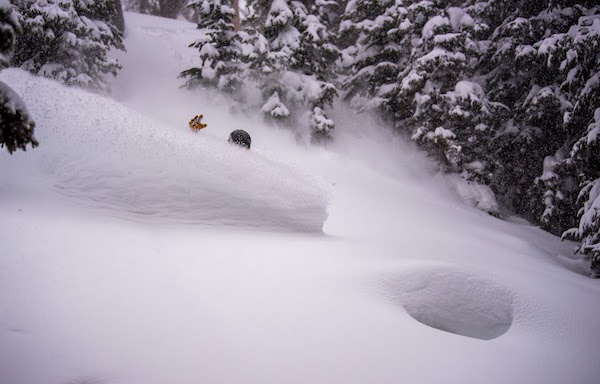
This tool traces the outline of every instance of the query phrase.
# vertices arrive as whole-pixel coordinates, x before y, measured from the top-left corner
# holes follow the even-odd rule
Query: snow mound
[[[449,188],[455,191],[462,201],[468,205],[489,213],[498,213],[499,207],[494,194],[490,187],[485,185],[463,179],[460,175],[454,174],[444,175],[444,178]],[[470,164],[471,167],[476,168],[477,164]]]
[[[40,142],[40,148],[12,157],[0,153],[0,174],[15,174],[14,183],[19,183],[18,173],[36,171],[47,177],[50,188],[87,206],[107,210],[116,215],[137,219],[160,218],[160,222],[176,222],[289,231],[320,232],[326,219],[329,193],[322,183],[289,164],[282,164],[256,152],[239,148],[211,135],[210,127],[196,133],[186,127],[190,116],[181,116],[181,127],[173,127],[145,117],[110,99],[72,88],[13,69],[2,72],[1,77],[19,93],[28,105],[37,125],[36,136]]]
[[[494,339],[506,333],[512,324],[513,316],[513,296],[509,290],[495,283],[488,281],[470,273],[448,267],[430,267],[403,274],[385,283],[385,290],[395,303],[402,305],[409,315],[419,322],[436,329],[468,337],[485,340]]]

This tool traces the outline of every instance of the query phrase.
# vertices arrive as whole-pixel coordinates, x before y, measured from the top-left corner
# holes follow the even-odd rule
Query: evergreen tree
[[[263,104],[261,109],[267,116],[277,119],[288,119],[290,112],[286,105],[288,100],[287,87],[282,84],[282,77],[286,70],[294,49],[299,46],[298,41],[301,34],[294,22],[294,15],[287,2],[283,0],[257,0],[248,2],[250,13],[243,34],[245,42],[252,47],[244,57],[245,62],[249,63],[250,75],[257,84],[263,95]],[[279,35],[289,38],[283,40]]]
[[[546,193],[569,193],[564,203],[570,210],[559,210],[557,215],[551,216],[554,221],[565,222],[564,213],[570,214],[571,219],[576,208],[575,204],[579,203],[579,227],[566,231],[562,236],[582,241],[579,252],[588,255],[592,262],[592,267],[596,275],[600,274],[600,201],[599,197],[600,187],[600,32],[600,5],[584,10],[576,25],[571,26],[566,33],[552,36],[544,40],[540,46],[540,50],[548,66],[561,75],[561,89],[574,106],[564,115],[564,128],[568,135],[568,139],[563,147],[570,148],[567,154],[556,166],[558,176],[555,184],[548,187]],[[546,201],[546,209],[554,209],[558,199]],[[578,188],[574,187],[573,179],[577,181]]]
[[[294,125],[307,127],[313,139],[327,138],[335,125],[333,121],[327,117],[325,111],[337,94],[336,86],[331,82],[335,69],[332,65],[340,55],[327,28],[319,17],[325,13],[326,3],[309,1],[305,2],[280,0],[255,0],[249,2],[250,12],[246,28],[243,35],[245,42],[252,47],[243,59],[248,63],[251,77],[257,84],[263,95],[263,104],[261,108],[264,114],[271,118]]]
[[[116,0],[14,0],[20,12],[20,21],[24,32],[18,40],[12,64],[36,74],[59,80],[68,85],[77,85],[100,90],[108,90],[108,84],[105,79],[106,74],[116,75],[120,67],[117,61],[106,57],[111,48],[124,49],[121,32],[113,22],[117,13]]]
[[[515,211],[539,224],[544,228],[558,235],[575,225],[578,191],[576,187],[578,177],[567,163],[572,146],[584,133],[594,113],[594,91],[585,96],[581,91],[593,75],[598,72],[598,37],[592,25],[599,8],[587,8],[581,4],[569,4],[565,2],[548,1],[543,3],[538,2],[534,7],[538,12],[526,18],[518,15],[531,13],[531,4],[522,1],[516,10],[523,9],[507,18],[497,29],[492,39],[488,84],[491,97],[507,105],[512,112],[493,142],[499,167],[494,189],[502,195]],[[517,168],[510,164],[523,164]]]
[[[185,86],[192,87],[199,85],[217,88],[231,94],[236,94],[240,91],[242,84],[241,42],[239,34],[234,31],[234,23],[235,11],[230,5],[231,1],[223,0],[200,0],[192,3],[188,6],[199,16],[198,28],[201,34],[200,38],[189,46],[199,50],[201,66],[189,69],[181,73],[181,77],[189,78]]]
[[[489,97],[507,106],[512,113],[502,120],[500,129],[493,142],[494,153],[498,166],[493,186],[495,190],[515,212],[539,223],[544,210],[540,204],[544,199],[548,201],[550,196],[543,197],[542,191],[534,185],[535,179],[543,173],[549,184],[553,183],[551,170],[543,170],[545,157],[556,155],[568,138],[563,127],[563,116],[572,106],[571,102],[562,92],[557,74],[546,66],[546,60],[538,49],[544,37],[565,31],[577,20],[579,11],[575,10],[552,10],[547,8],[549,4],[522,2],[514,4],[515,11],[497,28],[492,36],[487,65],[483,70],[486,74]],[[549,158],[545,165],[549,166],[554,162]],[[520,15],[531,15],[534,11],[538,11],[532,16],[524,17]],[[545,216],[553,213],[547,209]]]
[[[501,106],[489,100],[483,86],[476,76],[479,63],[485,51],[485,45],[480,40],[487,34],[487,25],[473,19],[464,8],[446,6],[444,1],[443,8],[409,7],[408,21],[422,32],[420,38],[411,37],[413,44],[409,61],[399,74],[397,84],[388,91],[394,118],[399,129],[409,130],[413,139],[436,155],[447,170],[463,173],[466,178],[488,183],[492,167],[488,156],[487,143],[496,130],[494,117],[501,112]]]
[[[580,16],[576,25],[569,26],[567,33],[555,34],[542,40],[539,44],[538,52],[545,64],[545,70],[555,77],[558,84],[558,91],[561,98],[567,106],[562,113],[562,129],[566,138],[556,155],[548,158],[556,161],[556,177],[547,182],[541,177],[539,185],[544,195],[544,212],[541,218],[542,226],[546,227],[558,234],[574,225],[577,196],[581,194],[572,181],[576,179],[583,188],[600,175],[587,163],[597,161],[593,156],[582,156],[582,148],[586,148],[588,139],[588,126],[594,119],[595,110],[600,103],[600,88],[598,84],[600,76],[600,23],[599,6],[588,10],[582,7],[576,7]],[[573,148],[574,141],[578,149]]]
[[[351,73],[344,82],[345,96],[362,110],[375,109],[391,119],[399,130],[406,133],[439,159],[447,170],[464,173],[467,178],[488,181],[492,169],[485,145],[495,128],[494,118],[501,106],[490,101],[482,85],[474,81],[479,61],[485,52],[484,40],[489,29],[486,24],[473,19],[465,9],[451,6],[442,1],[392,1],[357,0],[348,2],[340,28],[341,41],[355,41],[345,49],[345,59],[351,64]]]
[[[0,147],[6,147],[9,153],[12,153],[18,149],[25,150],[29,143],[35,148],[38,144],[33,135],[35,125],[33,121],[30,117],[24,104],[19,96],[9,87],[4,83],[0,81]],[[7,67],[10,61],[14,48],[15,42],[17,35],[21,30],[16,14],[7,0],[0,0],[0,69]]]
[[[580,218],[578,227],[567,230],[562,237],[582,242],[578,250],[590,258],[593,272],[596,277],[600,276],[600,108],[596,108],[593,119],[588,126],[584,136],[575,143],[569,157],[563,164],[574,169],[578,173],[581,189],[579,193],[579,200],[582,204],[579,213]]]
[[[579,251],[590,256],[597,274],[600,269],[598,254],[598,218],[595,214],[597,193],[596,183],[600,175],[598,164],[600,153],[595,137],[598,118],[595,114],[600,101],[600,7],[592,1],[572,1],[552,0],[541,2],[512,1],[508,11],[502,9],[504,2],[492,0],[476,7],[492,21],[494,13],[507,16],[496,28],[491,40],[488,65],[485,69],[490,97],[507,105],[511,112],[501,123],[501,128],[492,143],[497,166],[493,183],[494,190],[504,197],[512,209],[535,222],[545,229],[559,235],[570,228],[562,237],[583,241]],[[577,227],[578,206],[580,219]]]
[[[586,129],[585,135],[576,142],[568,158],[560,165],[574,170],[578,174],[581,188],[579,192],[579,200],[582,206],[578,213],[580,217],[578,226],[565,231],[563,238],[577,241],[581,241],[578,251],[590,258],[593,273],[595,277],[600,276],[600,108],[596,108],[594,117]]]
[[[397,5],[392,1],[364,0],[353,0],[348,2],[341,19],[339,31],[339,40],[344,49],[342,64],[349,68],[343,81],[344,97],[360,110],[377,109],[387,109],[389,100],[386,96],[388,89],[396,84],[399,71],[404,67],[406,59],[410,54],[410,45],[402,37],[409,36],[414,29],[407,31],[407,25],[398,26],[401,14],[407,12],[407,8]]]

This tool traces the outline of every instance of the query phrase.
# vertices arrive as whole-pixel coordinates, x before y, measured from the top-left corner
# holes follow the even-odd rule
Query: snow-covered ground
[[[432,164],[408,144],[386,132],[376,121],[338,107],[336,141],[325,148],[301,144],[292,134],[244,114],[217,95],[180,90],[177,74],[194,63],[194,51],[185,47],[194,39],[194,24],[127,13],[127,53],[116,53],[124,67],[114,84],[113,99],[70,89],[16,70],[3,70],[0,77],[23,97],[37,123],[38,149],[11,155],[0,151],[0,382],[10,384],[323,383],[596,383],[600,373],[600,285],[576,272],[584,267],[571,256],[573,246],[517,220],[501,221],[461,202],[455,182],[436,175]],[[232,147],[225,142],[230,131],[241,128],[252,133],[252,151]],[[195,134],[187,126],[190,117],[203,112],[208,128]]]

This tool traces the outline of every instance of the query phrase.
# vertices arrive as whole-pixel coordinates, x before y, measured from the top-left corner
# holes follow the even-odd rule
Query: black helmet
[[[228,140],[228,141],[237,145],[250,149],[251,143],[251,138],[249,134],[245,131],[243,130],[236,130],[232,132],[231,133]]]

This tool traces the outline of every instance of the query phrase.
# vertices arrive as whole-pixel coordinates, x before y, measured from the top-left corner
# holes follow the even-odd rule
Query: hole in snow
[[[512,295],[509,290],[497,284],[469,273],[449,268],[438,268],[414,271],[395,278],[385,286],[396,303],[400,303],[414,319],[428,326],[444,331],[464,336],[485,340],[493,339],[502,335],[510,328],[513,318]]]

